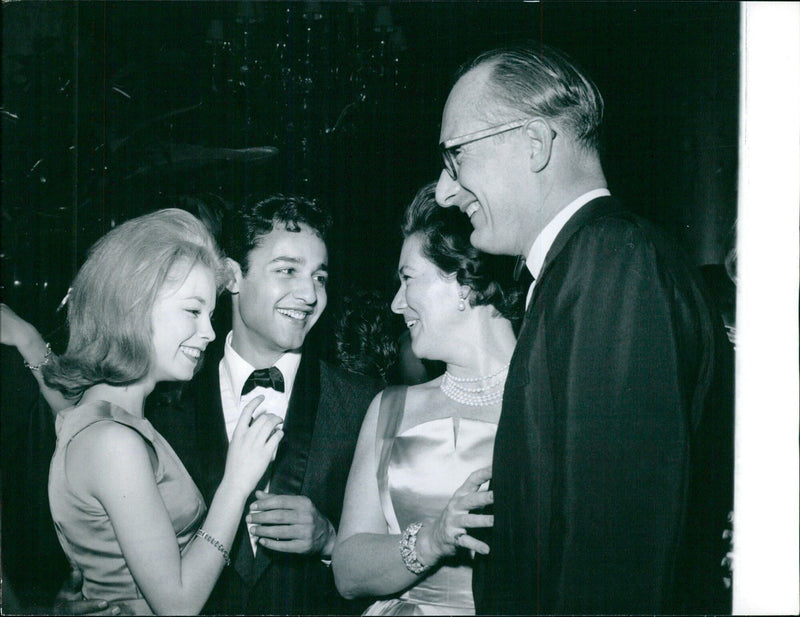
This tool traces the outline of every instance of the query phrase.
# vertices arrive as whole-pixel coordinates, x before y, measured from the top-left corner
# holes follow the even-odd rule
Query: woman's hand
[[[48,362],[52,352],[36,328],[30,323],[21,318],[11,309],[7,305],[0,303],[0,344],[15,346],[23,359],[32,370],[31,371],[39,386],[40,391],[50,407],[54,418],[59,411],[71,406],[75,403],[74,399],[68,399],[59,391],[46,385],[41,374],[39,368]]]
[[[493,504],[493,492],[480,487],[491,479],[492,471],[491,467],[485,467],[472,473],[462,485],[455,492],[445,508],[434,522],[423,525],[417,536],[416,550],[419,561],[427,566],[432,566],[444,557],[455,555],[459,548],[465,548],[483,554],[489,554],[489,546],[468,534],[470,528],[487,528],[493,526],[493,515],[471,513],[471,511]]]
[[[233,484],[247,496],[251,493],[271,462],[274,460],[279,443],[283,435],[283,420],[274,414],[263,413],[254,418],[253,413],[264,399],[264,396],[257,396],[245,406],[235,428],[228,451],[225,474]]]
[[[26,355],[26,351],[30,350],[30,353],[35,354],[45,348],[45,344],[41,336],[34,326],[17,315],[11,308],[0,302],[0,343],[16,347],[27,361],[31,361]]]

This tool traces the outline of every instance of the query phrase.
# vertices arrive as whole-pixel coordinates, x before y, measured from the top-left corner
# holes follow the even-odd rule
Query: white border
[[[738,239],[736,473],[734,520],[733,589],[734,614],[798,614],[800,610],[800,562],[798,558],[798,409],[800,405],[798,394],[798,229],[800,225],[800,155],[800,3],[748,2],[742,4],[741,44],[742,48]]]

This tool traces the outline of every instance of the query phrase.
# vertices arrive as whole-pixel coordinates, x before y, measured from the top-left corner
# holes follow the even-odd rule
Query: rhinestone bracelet
[[[230,566],[231,563],[229,553],[228,551],[221,542],[206,532],[201,528],[196,531],[195,536],[199,537],[205,540],[221,552],[225,562],[226,566]]]
[[[416,551],[416,546],[417,534],[423,525],[420,521],[409,525],[402,534],[400,542],[400,553],[406,568],[413,573],[418,575],[428,570],[430,566],[423,565],[418,559]]]
[[[33,371],[38,371],[44,366],[49,364],[52,356],[52,351],[50,343],[46,343],[46,353],[43,359],[37,364],[32,364],[27,361],[23,360],[23,363],[26,368]]]

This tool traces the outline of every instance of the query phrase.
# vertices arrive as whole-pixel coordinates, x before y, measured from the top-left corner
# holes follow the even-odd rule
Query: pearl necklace
[[[440,386],[444,394],[450,399],[462,404],[472,406],[484,406],[499,403],[502,399],[506,374],[509,366],[508,364],[492,375],[473,378],[458,378],[446,371]],[[480,384],[474,388],[468,387],[464,384]]]

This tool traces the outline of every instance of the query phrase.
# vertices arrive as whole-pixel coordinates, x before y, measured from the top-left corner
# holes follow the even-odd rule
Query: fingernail
[[[252,517],[251,515],[247,515],[246,517],[246,521],[247,523],[251,523],[252,521]]]
[[[119,607],[115,606],[111,609],[111,614],[114,615],[118,615],[120,614],[120,610]]]

